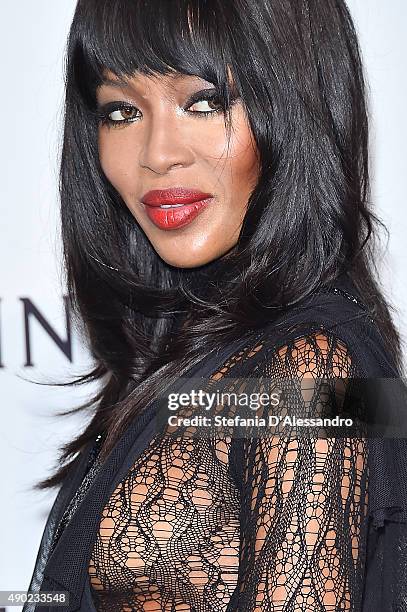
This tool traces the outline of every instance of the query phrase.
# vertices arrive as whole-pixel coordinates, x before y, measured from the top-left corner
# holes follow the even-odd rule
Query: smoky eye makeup
[[[125,101],[113,101],[108,103],[97,106],[96,115],[98,122],[102,125],[126,124],[135,121],[140,116],[140,112],[136,106]]]
[[[208,90],[203,90],[192,95],[188,103],[189,106],[199,102],[201,100],[205,100],[216,106],[220,107],[220,111],[226,112],[239,98],[239,97],[236,91],[231,91],[229,94],[229,100],[224,99],[217,88],[213,88]]]
[[[216,87],[211,87],[197,91],[187,98],[186,102],[182,105],[182,109],[185,114],[191,115],[197,118],[209,118],[220,113],[224,114],[227,109]],[[122,100],[118,100],[102,104],[98,104],[96,114],[98,121],[101,125],[107,125],[111,127],[116,127],[137,121],[142,117],[142,113],[135,104]],[[232,91],[230,97],[228,108],[232,106],[238,98],[237,94]],[[204,108],[191,110],[191,106],[203,104]]]

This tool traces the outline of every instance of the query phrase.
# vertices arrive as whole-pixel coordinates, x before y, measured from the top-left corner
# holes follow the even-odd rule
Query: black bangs
[[[69,54],[72,59],[71,72],[77,90],[88,105],[95,105],[95,91],[102,81],[105,71],[110,71],[119,78],[131,77],[136,71],[147,75],[177,72],[201,77],[217,86],[221,97],[228,103],[229,98],[228,75],[227,68],[232,62],[227,16],[234,7],[223,0],[132,0],[79,0],[71,29],[69,44]]]

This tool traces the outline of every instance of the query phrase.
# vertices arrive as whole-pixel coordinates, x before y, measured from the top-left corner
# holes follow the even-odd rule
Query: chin
[[[185,253],[169,253],[157,252],[161,259],[169,265],[178,268],[194,268],[202,266],[211,262],[219,258],[222,254],[211,253],[213,254],[194,253],[188,252],[186,248]]]

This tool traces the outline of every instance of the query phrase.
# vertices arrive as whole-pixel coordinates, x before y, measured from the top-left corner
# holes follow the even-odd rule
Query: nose
[[[178,124],[179,119],[175,116],[170,118],[171,112],[162,108],[162,112],[154,117],[150,116],[145,122],[144,138],[140,153],[139,163],[142,168],[146,168],[157,174],[164,174],[174,167],[187,167],[193,163],[193,154],[188,144],[188,140]]]

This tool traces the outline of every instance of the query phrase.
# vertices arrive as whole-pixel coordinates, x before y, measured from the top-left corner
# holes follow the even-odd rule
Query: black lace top
[[[364,436],[359,432],[340,435],[299,435],[295,426],[271,435],[236,435],[225,429],[215,435],[197,436],[195,426],[185,426],[182,434],[156,428],[154,406],[149,406],[130,428],[102,466],[96,458],[102,437],[80,458],[75,475],[63,485],[48,519],[30,587],[34,591],[67,589],[70,596],[69,610],[97,611],[268,612],[329,611],[386,612],[407,610],[407,439]],[[296,381],[278,405],[280,416],[290,408],[298,417],[313,417],[346,410],[349,381],[357,378],[382,379],[397,378],[398,373],[374,322],[347,277],[288,312],[281,320],[245,338],[222,354],[209,358],[193,372],[207,391],[221,380],[228,391],[261,391],[282,386],[283,381]],[[45,604],[25,605],[24,612],[50,610]]]

